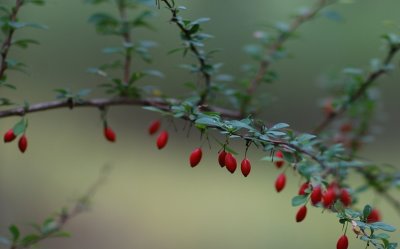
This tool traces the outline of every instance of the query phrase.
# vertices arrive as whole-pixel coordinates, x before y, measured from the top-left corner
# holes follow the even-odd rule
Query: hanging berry
[[[275,154],[275,157],[279,159],[276,159],[276,161],[274,161],[274,163],[277,168],[281,168],[284,165],[283,154],[281,151],[277,151]]]
[[[23,134],[20,138],[18,143],[18,147],[21,152],[24,153],[26,151],[28,144],[27,138],[25,134]]]
[[[346,235],[343,235],[338,239],[337,244],[337,249],[347,249],[348,247],[348,243],[349,245],[348,239]]]
[[[241,168],[242,174],[246,177],[248,176],[251,170],[251,165],[250,161],[246,158],[242,160],[241,164]]]
[[[323,205],[325,208],[329,208],[334,204],[336,197],[335,190],[332,188],[328,188],[326,192],[323,194],[322,201]]]
[[[196,148],[195,151],[194,149],[190,155],[189,161],[191,166],[191,167],[195,167],[196,166],[200,163],[202,156],[202,149],[200,148]]]
[[[300,207],[296,215],[296,222],[302,222],[305,218],[307,214],[307,208],[306,206],[302,206],[301,209]]]
[[[348,191],[346,189],[342,189],[340,193],[340,199],[344,206],[346,207],[350,206],[352,202],[352,198]]]
[[[286,184],[286,175],[283,173],[281,173],[276,179],[275,183],[275,187],[277,192],[281,192],[284,188]]]
[[[156,120],[152,122],[149,126],[148,131],[149,135],[154,135],[159,129],[161,125],[161,124],[160,120]]]
[[[159,150],[163,149],[166,145],[168,141],[169,135],[167,131],[162,131],[158,137],[157,140],[157,146]]]
[[[104,128],[104,135],[107,140],[111,142],[115,142],[116,140],[116,135],[115,133],[109,126],[105,125]]]
[[[230,153],[226,153],[225,159],[225,163],[226,167],[227,168],[229,172],[233,174],[235,171],[237,167],[237,162],[234,156]]]
[[[13,129],[9,129],[4,135],[4,141],[5,143],[12,142],[16,137],[16,136]]]
[[[309,188],[310,185],[309,182],[306,182],[302,184],[299,189],[298,194],[299,195],[305,195],[308,193],[304,192]]]
[[[320,186],[319,185],[315,187],[314,187],[311,193],[310,198],[313,205],[316,205],[321,201],[322,197],[322,190]]]
[[[223,167],[225,166],[225,160],[226,154],[227,154],[225,150],[223,150],[219,153],[218,160],[220,166]]]
[[[367,223],[371,223],[378,222],[382,220],[381,217],[381,216],[380,212],[376,209],[372,209],[370,213],[367,218]]]

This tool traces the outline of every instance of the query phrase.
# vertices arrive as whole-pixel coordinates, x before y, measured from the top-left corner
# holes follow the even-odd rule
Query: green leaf
[[[45,4],[45,1],[43,0],[24,0],[24,4],[29,3],[41,6]]]
[[[17,226],[15,225],[11,225],[9,228],[10,233],[12,234],[13,242],[19,241],[18,240],[20,236],[20,232]]]
[[[24,246],[28,246],[36,244],[40,238],[40,236],[36,234],[31,234],[26,236],[22,239],[21,244]]]
[[[382,222],[374,222],[376,223],[372,223],[371,222],[370,227],[374,229],[378,229],[389,232],[393,232],[396,231],[396,228],[392,226]]]
[[[25,132],[27,125],[27,121],[26,123],[25,119],[21,119],[13,128],[14,134],[17,136]]]
[[[24,49],[28,47],[31,44],[39,45],[40,43],[38,41],[31,39],[22,39],[14,41],[13,40],[12,44]]]
[[[308,195],[298,195],[300,196],[296,196],[292,198],[292,206],[297,207],[295,206],[299,206],[305,203],[306,203],[308,197],[306,196]]]
[[[194,26],[200,24],[210,21],[210,18],[204,17],[202,18],[200,18],[196,20],[191,22],[190,25],[190,26]]]
[[[222,125],[221,124],[219,121],[212,118],[204,117],[198,119],[194,122],[197,124],[202,124],[208,126],[214,127],[218,127]]]
[[[287,128],[289,127],[289,124],[283,123],[279,123],[277,124],[276,124],[269,129],[270,130],[275,130]]]
[[[363,210],[363,216],[366,221],[367,218],[370,214],[372,210],[372,207],[370,205],[366,205]]]

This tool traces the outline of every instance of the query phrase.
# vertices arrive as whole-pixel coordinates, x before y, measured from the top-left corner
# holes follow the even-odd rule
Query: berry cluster
[[[20,150],[23,154],[26,150],[28,145],[28,141],[25,133],[23,133],[19,139],[18,144],[19,151]],[[17,138],[18,134],[17,135],[14,131],[14,129],[10,129],[4,134],[3,139],[5,143],[9,143],[13,141]]]
[[[310,201],[312,206],[319,207],[327,210],[336,211],[335,203],[339,203],[342,207],[347,207],[351,206],[353,202],[353,198],[349,190],[339,184],[338,182],[334,181],[328,184],[324,184],[307,181],[302,183],[298,191],[298,196],[304,197],[304,202],[297,211],[295,218],[296,222],[300,222],[304,221],[307,215],[307,205]],[[218,152],[218,162],[221,167],[225,167],[232,174],[237,170],[237,161],[234,155],[226,150],[225,146]],[[196,167],[201,162],[203,155],[202,147],[198,147],[191,152],[189,158],[189,163],[191,167]],[[161,150],[167,145],[169,134],[167,130],[162,130],[158,136],[156,142],[157,148]],[[287,181],[285,172],[281,172],[275,180],[275,188],[278,193],[284,189]],[[273,162],[277,169],[281,169],[285,164],[284,152],[280,151],[276,151],[273,158]],[[251,170],[251,164],[246,155],[248,150],[246,150],[245,156],[241,163],[241,172],[246,178]],[[367,223],[373,223],[381,220],[381,215],[377,209],[372,209],[365,221]],[[104,135],[107,140],[111,142],[116,142],[116,136],[113,130],[105,122],[104,129]],[[160,130],[161,124],[160,120],[155,120],[148,126],[148,135],[154,135]],[[345,232],[337,241],[337,249],[347,249],[349,244],[347,236]],[[12,142],[16,137],[12,129],[4,135],[4,142]],[[22,152],[26,151],[27,141],[25,135],[20,138],[19,147]],[[361,234],[359,227],[353,223],[353,231],[357,236]],[[351,126],[345,124],[341,129],[343,133],[351,130]]]

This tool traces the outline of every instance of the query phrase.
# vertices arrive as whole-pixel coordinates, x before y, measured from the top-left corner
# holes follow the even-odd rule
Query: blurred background
[[[293,173],[288,174],[288,187],[278,195],[273,188],[274,180],[279,173],[272,164],[258,160],[265,155],[254,150],[249,151],[254,168],[246,180],[238,171],[233,175],[220,168],[216,159],[219,148],[215,143],[210,150],[204,146],[204,159],[199,166],[193,169],[188,166],[188,155],[200,142],[198,133],[194,130],[187,139],[182,122],[176,121],[178,132],[164,121],[165,128],[170,131],[170,142],[164,150],[158,151],[155,145],[155,138],[147,135],[147,125],[159,116],[137,107],[116,107],[109,110],[109,122],[117,134],[117,143],[111,145],[103,137],[99,113],[97,109],[56,110],[29,115],[29,148],[23,156],[16,148],[16,143],[0,146],[0,234],[7,234],[8,224],[17,224],[29,231],[30,222],[39,222],[62,207],[72,205],[96,179],[100,168],[106,164],[113,165],[113,170],[106,185],[102,187],[93,200],[92,210],[72,220],[65,228],[73,234],[72,238],[49,240],[42,244],[43,248],[101,248],[136,249],[265,248],[334,248],[341,233],[341,227],[334,215],[311,208],[305,221],[298,225],[294,219],[297,209],[290,206],[290,200],[297,192],[300,179]],[[327,94],[318,87],[318,81],[324,73],[339,72],[345,67],[368,67],[370,58],[383,58],[385,51],[380,36],[388,31],[398,32],[400,2],[395,0],[364,0],[349,4],[339,4],[329,7],[342,15],[342,21],[336,22],[323,17],[318,18],[301,27],[299,38],[286,43],[293,58],[283,60],[273,66],[280,76],[278,81],[263,88],[275,97],[275,101],[264,108],[263,119],[273,122],[286,122],[299,130],[309,131],[323,117],[317,103]],[[82,88],[93,88],[103,81],[85,72],[87,68],[107,62],[109,57],[101,53],[102,48],[118,46],[120,41],[111,37],[98,36],[87,20],[92,13],[99,11],[116,12],[110,5],[93,6],[85,4],[80,0],[48,0],[44,7],[26,7],[21,10],[21,20],[47,24],[49,31],[23,29],[17,36],[34,38],[40,41],[41,46],[32,46],[27,51],[13,50],[11,56],[27,64],[29,74],[9,73],[9,81],[18,85],[18,91],[2,90],[1,96],[7,96],[20,103],[24,100],[33,103],[55,99],[52,89],[66,87],[76,91]],[[205,24],[206,31],[216,37],[207,43],[209,49],[223,49],[215,55],[215,60],[225,63],[222,72],[241,77],[241,64],[251,62],[243,50],[244,44],[253,43],[252,33],[278,21],[286,21],[299,8],[314,3],[307,0],[257,0],[245,1],[200,0],[195,1],[175,0],[189,9],[181,14],[190,18],[211,17],[211,22]],[[169,15],[165,9],[160,9],[152,23],[157,28],[156,32],[141,30],[133,35],[133,39],[148,39],[157,41],[159,45],[152,53],[155,59],[153,65],[146,65],[137,58],[133,66],[158,69],[167,76],[162,80],[147,78],[139,84],[154,84],[170,95],[179,96],[187,91],[182,84],[195,78],[177,65],[190,61],[178,54],[167,55],[168,51],[180,46],[177,28],[169,23]],[[384,129],[374,142],[364,148],[363,155],[374,161],[393,164],[399,164],[399,104],[398,99],[400,74],[397,70],[379,81],[384,103]],[[400,216],[388,204],[373,193],[362,195],[362,203],[370,203],[381,209],[384,221],[400,228]],[[17,122],[19,118],[8,118],[1,121],[0,128],[4,132]],[[364,248],[365,244],[350,236],[350,248]],[[353,186],[361,186],[362,180],[354,176],[350,180]],[[243,144],[236,144],[238,151],[243,154]],[[392,239],[399,241],[400,235],[396,231]],[[96,89],[94,97],[102,92]]]

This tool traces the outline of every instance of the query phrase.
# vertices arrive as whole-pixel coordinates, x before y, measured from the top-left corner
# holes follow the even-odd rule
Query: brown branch
[[[106,107],[113,106],[153,106],[165,111],[169,111],[172,104],[179,104],[180,102],[175,99],[168,99],[166,100],[158,98],[148,98],[136,99],[125,97],[120,97],[116,98],[104,98],[85,100],[78,101],[73,103],[73,108],[88,107],[92,107],[102,109]],[[21,107],[5,110],[0,111],[0,118],[15,116],[24,116],[25,114],[39,112],[56,109],[65,108],[71,108],[71,102],[68,98],[67,100],[59,100],[39,103],[33,104],[26,108]],[[229,118],[237,118],[241,116],[237,111],[226,109],[220,107],[214,106],[203,106],[201,109],[221,113],[222,116]]]
[[[334,120],[347,111],[350,106],[366,93],[370,86],[381,76],[387,73],[387,68],[390,64],[396,54],[400,50],[400,46],[396,46],[392,45],[389,50],[388,54],[384,60],[382,68],[374,72],[370,73],[366,79],[361,85],[359,89],[353,94],[349,98],[343,105],[341,105],[339,109],[331,113],[314,129],[313,134],[319,134],[329,126]]]
[[[207,70],[207,65],[206,60],[204,56],[200,50],[191,42],[189,41],[193,38],[192,37],[190,30],[186,29],[179,21],[178,16],[178,10],[167,0],[160,0],[165,3],[168,8],[171,12],[172,13],[172,17],[171,21],[175,23],[181,31],[183,35],[188,42],[189,44],[189,48],[193,54],[194,54],[198,61],[200,65],[200,71],[204,78],[205,82],[206,89],[205,90],[200,96],[200,100],[199,104],[201,105],[205,103],[206,103],[207,98],[211,90],[211,75]]]
[[[304,23],[310,20],[315,17],[318,12],[327,5],[328,0],[318,0],[315,5],[316,6],[305,15],[299,15],[294,19],[289,28],[288,32],[282,32],[278,37],[274,43],[270,45],[266,53],[264,59],[260,63],[257,73],[251,82],[249,87],[247,89],[247,93],[249,97],[243,107],[250,103],[252,97],[255,93],[258,87],[261,83],[268,70],[271,63],[271,58],[283,45],[300,26]]]
[[[5,72],[8,68],[7,59],[12,43],[12,39],[16,29],[12,27],[8,27],[10,28],[1,47],[1,54],[0,52],[1,57],[0,76],[0,81],[5,76]],[[23,3],[23,0],[16,0],[16,3],[12,10],[9,20],[9,21],[14,22],[17,20],[17,15],[19,10]]]

